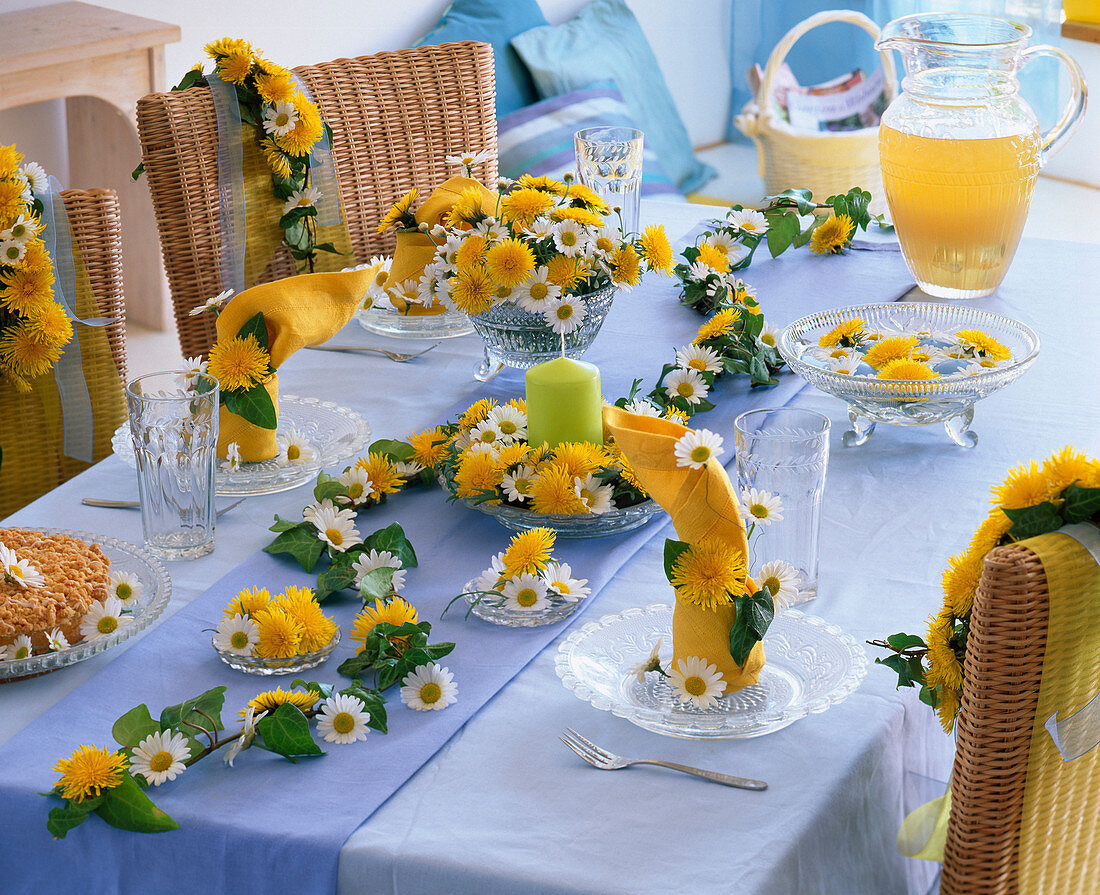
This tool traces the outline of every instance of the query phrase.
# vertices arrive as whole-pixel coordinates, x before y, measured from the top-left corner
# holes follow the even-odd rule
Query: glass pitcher
[[[906,71],[901,94],[881,116],[879,148],[885,194],[906,264],[923,292],[942,298],[972,298],[988,295],[998,287],[1010,265],[1024,226],[1036,177],[1045,160],[1064,143],[1082,117],[1087,91],[1079,67],[1064,51],[1045,45],[1026,47],[1032,30],[1022,23],[985,15],[943,13],[907,16],[886,24],[875,47],[900,50]],[[1023,65],[1042,55],[1057,57],[1069,70],[1072,95],[1055,127],[1041,134],[1035,113],[1020,96],[1017,73]]]

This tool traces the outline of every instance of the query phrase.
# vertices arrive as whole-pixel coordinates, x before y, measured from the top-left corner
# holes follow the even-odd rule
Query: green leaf
[[[292,760],[298,757],[324,754],[311,735],[309,722],[300,709],[288,703],[283,703],[272,714],[260,720],[256,726],[257,733],[262,737],[264,744],[268,749]]]
[[[200,729],[210,731],[213,724],[213,731],[224,730],[220,715],[224,702],[226,686],[219,686],[206,691],[198,696],[162,710],[160,724],[161,730],[174,729],[191,736],[201,733]]]
[[[160,724],[152,719],[148,708],[144,703],[133,708],[120,717],[114,724],[112,728],[112,734],[117,742],[122,746],[130,748],[137,746],[141,741],[151,734],[161,732]]]
[[[361,676],[362,673],[373,668],[373,660],[370,656],[360,653],[343,661],[338,668],[338,673],[353,678]]]
[[[327,499],[335,501],[335,497],[346,495],[346,487],[335,477],[329,475],[322,471],[319,474],[314,489],[314,497],[317,502]]]
[[[880,657],[875,659],[875,664],[880,664],[890,668],[898,675],[897,689],[904,687],[913,687],[914,681],[911,672],[911,667],[906,657],[898,654],[894,654],[886,657]]]
[[[938,695],[936,694],[935,690],[931,689],[924,685],[919,692],[919,701],[933,708],[937,707],[939,703]]]
[[[780,216],[771,218],[767,232],[767,243],[770,254],[775,257],[788,249],[794,240],[799,236],[800,228],[799,219],[795,214],[788,212]]]
[[[400,440],[386,439],[380,439],[369,445],[368,453],[379,453],[396,462],[406,462],[412,459],[414,450],[411,444]]]
[[[95,811],[105,822],[119,829],[135,832],[154,833],[178,829],[178,824],[162,810],[156,806],[133,777],[125,774],[119,786],[104,791],[102,803]]]
[[[292,225],[285,230],[285,240],[287,244],[302,252],[308,252],[310,247],[310,239],[309,232],[303,223],[299,222]]]
[[[671,581],[673,574],[673,568],[676,562],[683,553],[690,549],[690,544],[682,541],[666,538],[664,548],[664,569],[667,580]]]
[[[1061,513],[1066,523],[1071,524],[1081,522],[1092,518],[1100,513],[1100,488],[1086,488],[1072,483],[1063,493],[1064,501]]]
[[[131,173],[131,177],[132,181],[137,181],[145,172],[144,164],[142,161]],[[61,836],[56,838],[62,838]]]
[[[102,801],[102,797],[91,800],[85,800],[81,802],[69,801],[62,807],[52,807],[48,813],[47,828],[54,839],[63,839],[69,831],[80,825],[87,817]]]
[[[300,521],[294,521],[283,518],[276,513],[274,523],[269,528],[270,531],[281,532],[287,531],[307,523]]]
[[[397,522],[373,533],[364,540],[364,550],[375,549],[379,551],[387,551],[401,560],[402,567],[406,569],[416,567],[418,563],[416,555],[401,526]]]
[[[927,648],[927,645],[921,637],[904,633],[898,633],[889,636],[885,639],[892,649],[901,651],[913,647]]]
[[[766,363],[760,357],[754,356],[751,360],[749,366],[749,371],[754,381],[762,381],[766,382],[771,378]]]
[[[1003,512],[1012,520],[1013,524],[1008,533],[1014,540],[1022,540],[1056,530],[1062,526],[1062,519],[1055,505],[1049,501],[1045,501],[1037,505],[1025,508],[1015,509],[1002,508]]]
[[[290,554],[306,572],[312,572],[325,549],[325,544],[317,535],[317,529],[310,523],[303,521],[292,528],[282,531],[275,540],[262,549],[270,554]]]
[[[223,403],[229,411],[240,416],[257,427],[274,431],[277,425],[277,414],[270,395],[261,383],[245,391],[222,391]]]
[[[351,564],[364,552],[360,549],[354,548],[345,552],[335,554],[332,558],[329,566],[318,575],[315,596],[318,602],[322,602],[332,594],[354,585],[356,573]]]
[[[774,616],[774,606],[770,591],[766,588],[752,595],[745,595],[735,598],[736,619],[729,633],[730,653],[736,663],[741,666],[745,664],[753,648],[765,635]]]
[[[770,196],[765,196],[765,201],[777,207],[796,207],[800,215],[812,214],[816,206],[812,197],[812,192],[807,189],[788,189],[776,195]]]
[[[431,661],[436,661],[452,652],[455,647],[455,643],[451,642],[440,642],[427,645],[424,649]]]
[[[306,217],[317,217],[317,209],[313,206],[297,206],[285,214],[280,218],[279,225],[281,228],[285,229],[296,223]]]
[[[385,699],[379,691],[367,689],[361,686],[361,681],[353,681],[352,685],[339,692],[350,695],[360,699],[369,715],[368,726],[384,734],[388,732],[387,721],[387,713],[385,707]]]
[[[254,336],[262,348],[266,351],[270,351],[269,336],[263,313],[259,311],[245,323],[238,331],[237,336],[243,339],[249,335]]]
[[[336,689],[333,684],[308,681],[301,679],[295,679],[291,684],[291,688],[301,688],[306,689],[317,694],[323,699],[328,699]]]
[[[380,567],[364,575],[359,586],[362,599],[364,603],[387,599],[393,592],[393,575],[399,570],[389,567]],[[354,579],[354,571],[351,578]]]
[[[205,75],[200,69],[191,69],[185,73],[178,84],[172,88],[172,92],[186,90],[193,86],[207,86],[207,80]]]

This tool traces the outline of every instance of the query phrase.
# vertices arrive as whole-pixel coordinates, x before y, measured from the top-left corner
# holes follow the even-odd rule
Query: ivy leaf
[[[1063,493],[1064,501],[1061,513],[1066,523],[1072,524],[1087,520],[1100,513],[1100,488],[1087,488],[1073,484],[1068,487]]]
[[[137,782],[127,774],[119,785],[104,791],[102,803],[94,810],[105,822],[119,829],[135,832],[155,833],[178,829],[178,824],[162,810],[156,806]]]
[[[268,528],[270,531],[279,532],[287,531],[295,528],[303,524],[303,522],[284,519],[276,513],[274,524]]]
[[[770,254],[775,257],[788,249],[794,240],[800,233],[800,226],[798,217],[794,213],[788,212],[777,217],[773,216],[770,220],[767,232],[767,241]]]
[[[363,688],[360,681],[353,681],[351,686],[340,691],[340,693],[350,695],[360,699],[369,715],[367,726],[379,731],[384,734],[388,732],[387,721],[388,721],[384,697],[379,691]]]
[[[237,335],[240,339],[252,335],[266,352],[270,350],[268,330],[262,312],[258,312],[245,323],[238,331]]]
[[[890,668],[898,675],[898,681],[896,689],[904,687],[912,687],[915,682],[911,673],[911,667],[906,657],[899,654],[894,654],[884,657],[875,658],[875,664],[880,664]]]
[[[673,574],[673,568],[676,562],[683,553],[690,549],[690,544],[683,541],[666,538],[664,548],[664,569],[666,577],[671,581]]]
[[[316,244],[313,247],[314,251],[324,252],[341,255],[348,254],[336,248],[333,243],[329,242]]]
[[[333,693],[336,687],[332,684],[307,681],[303,679],[295,679],[291,684],[291,689],[301,687],[319,695],[321,699],[328,699]]]
[[[151,734],[161,732],[160,724],[152,719],[148,708],[144,703],[133,708],[120,717],[114,724],[112,728],[112,734],[117,742],[122,746],[130,748],[137,746],[141,741]]]
[[[68,832],[81,824],[93,809],[88,807],[89,799],[82,802],[69,802],[63,807],[52,807],[48,813],[47,829],[55,839],[63,839]],[[102,799],[95,799],[95,805],[99,804]]]
[[[396,462],[406,462],[412,459],[414,451],[412,445],[404,441],[389,439],[380,439],[371,444],[368,449],[368,453],[379,453]]]
[[[317,529],[310,523],[303,521],[292,528],[284,530],[272,543],[263,548],[264,552],[274,555],[284,553],[292,556],[306,572],[312,572],[325,549],[325,544],[317,536]]]
[[[812,192],[807,189],[788,189],[776,195],[765,197],[765,201],[778,207],[788,207],[793,204],[800,215],[812,214],[816,207],[812,197]]]
[[[224,404],[229,411],[240,416],[257,427],[274,431],[277,425],[277,414],[270,395],[261,383],[251,388],[241,391],[223,391],[222,396]]]
[[[360,676],[364,672],[371,669],[373,665],[373,660],[362,653],[360,653],[347,659],[341,663],[337,670],[342,675],[355,678]]]
[[[749,371],[754,382],[770,382],[770,374],[766,364],[759,356],[754,356],[751,360],[749,366]]]
[[[914,647],[928,648],[926,642],[919,636],[902,633],[898,633],[889,636],[885,639],[891,648],[899,651]]]
[[[335,554],[327,568],[318,575],[315,591],[315,596],[318,602],[322,602],[332,594],[354,585],[356,572],[351,566],[364,552],[360,549],[354,548],[345,552]]]
[[[455,647],[455,643],[451,642],[441,642],[433,644],[429,644],[425,647],[425,651],[432,661],[436,661],[452,652]]]
[[[297,206],[285,214],[280,218],[279,225],[281,228],[285,229],[298,222],[305,217],[317,217],[317,209],[313,206]]]
[[[142,161],[131,173],[131,179],[136,182],[145,172],[144,164]],[[55,837],[58,838],[64,838],[62,837]]]
[[[392,583],[394,574],[399,570],[389,567],[381,567],[371,571],[364,575],[359,585],[360,593],[364,604],[386,599],[394,592]]]
[[[220,715],[224,702],[226,686],[219,686],[206,691],[198,696],[162,710],[160,721],[161,730],[175,729],[191,737],[201,729],[209,731],[213,723],[213,731],[224,730]]]
[[[307,228],[300,222],[298,222],[285,229],[285,240],[288,245],[299,251],[308,253],[310,247],[309,243],[310,237]]]
[[[1063,523],[1055,505],[1049,501],[1045,501],[1037,505],[1019,509],[1012,509],[1002,508],[1003,512],[1012,520],[1013,524],[1008,533],[1014,540],[1021,540],[1057,530]]]
[[[346,495],[346,487],[335,477],[329,475],[322,471],[318,475],[316,483],[313,491],[315,499],[318,503],[326,499],[335,501],[336,496]]]
[[[298,707],[284,702],[272,714],[260,720],[256,726],[257,733],[262,737],[265,747],[293,761],[297,757],[324,754],[311,735],[308,720]]]
[[[375,549],[379,551],[387,551],[401,560],[402,567],[406,569],[416,567],[418,563],[415,553],[402,528],[397,522],[375,532],[365,539],[363,546],[364,550]]]
[[[923,685],[919,693],[919,700],[923,703],[933,708],[937,707],[939,703],[938,695],[936,694],[935,690],[931,689],[927,685]]]
[[[770,591],[765,588],[752,595],[743,595],[735,599],[736,619],[730,631],[729,638],[731,656],[738,665],[743,666],[752,650],[765,634],[774,616],[774,607]]]

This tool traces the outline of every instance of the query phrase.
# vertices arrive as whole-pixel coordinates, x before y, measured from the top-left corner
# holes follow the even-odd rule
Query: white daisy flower
[[[317,729],[327,743],[350,744],[360,740],[365,740],[369,729],[367,725],[369,715],[362,700],[350,694],[335,694],[324,702],[317,716]]]
[[[588,236],[584,228],[578,223],[570,219],[566,219],[557,223],[551,230],[555,246],[560,253],[568,257],[576,257],[587,253],[589,245]]]
[[[776,560],[764,564],[760,569],[756,578],[761,589],[767,588],[771,594],[776,608],[785,609],[798,597],[800,576],[798,571],[793,565],[781,560]]]
[[[388,551],[380,551],[372,549],[367,553],[361,554],[359,558],[352,563],[352,569],[356,572],[355,584],[357,588],[366,574],[379,568],[391,568],[395,570],[392,576],[391,587],[393,593],[398,593],[404,588],[407,571],[403,569],[402,563],[399,557],[395,556]]]
[[[504,558],[504,552],[498,552],[492,559],[489,568],[485,569],[473,583],[476,590],[481,591],[488,591],[495,590],[503,575],[504,567],[503,556]]]
[[[18,660],[28,658],[33,655],[33,646],[30,637],[24,633],[16,637],[12,643],[0,650],[0,658],[8,660]]]
[[[527,226],[526,231],[533,239],[539,240],[548,238],[552,236],[556,225],[554,221],[544,216],[540,216],[536,218]]]
[[[425,467],[416,461],[398,461],[393,464],[395,469],[398,474],[407,480],[412,478],[424,471]]]
[[[659,637],[656,643],[650,653],[646,658],[629,669],[630,673],[635,675],[638,682],[644,684],[646,680],[645,676],[647,672],[657,671],[660,667],[659,653],[663,642],[663,637]]]
[[[5,242],[10,240],[24,244],[37,234],[38,230],[36,221],[21,214],[20,214],[12,225],[7,229],[0,233],[0,242]]]
[[[122,617],[123,605],[120,599],[114,596],[110,596],[102,603],[95,601],[83,617],[81,622],[80,633],[85,640],[94,640],[108,635],[124,627],[133,620],[129,617]]]
[[[461,155],[455,156],[445,156],[445,163],[454,166],[467,177],[472,177],[472,171],[473,167],[488,159],[492,156],[492,151],[487,149],[477,153],[467,152]]]
[[[473,444],[492,445],[505,440],[503,434],[500,430],[496,421],[489,417],[476,424],[471,433]]]
[[[825,363],[828,369],[833,372],[845,375],[854,375],[862,361],[862,355],[858,352],[847,352],[842,356],[835,357],[830,357],[826,359]]]
[[[548,608],[549,604],[547,598],[547,585],[540,576],[523,572],[504,584],[501,592],[505,599],[505,608],[517,611],[539,611]]]
[[[313,446],[296,427],[291,427],[286,434],[277,436],[276,445],[278,453],[276,461],[279,466],[296,465],[304,465],[314,460],[315,456],[315,451]]]
[[[427,307],[431,305],[434,301],[440,278],[438,273],[425,268],[424,272],[417,281],[417,295],[414,303]]]
[[[225,763],[231,767],[241,751],[250,747],[256,733],[256,724],[268,714],[266,710],[256,715],[254,706],[250,706],[247,710],[243,722],[242,733],[224,757]]]
[[[457,701],[458,688],[454,681],[453,673],[433,662],[419,667],[404,678],[400,693],[402,701],[411,708],[420,711],[441,710]]]
[[[26,560],[20,560],[14,550],[0,543],[0,579],[22,588],[31,587],[40,587],[44,585],[46,579]]]
[[[486,218],[473,227],[473,233],[482,236],[491,241],[496,241],[504,239],[510,235],[505,227],[498,221],[494,218]]]
[[[553,299],[543,313],[548,326],[557,334],[568,334],[579,328],[587,315],[587,306],[584,300],[576,296],[567,296]]]
[[[727,231],[720,230],[704,238],[700,241],[700,245],[708,245],[718,250],[724,255],[728,256],[735,246],[739,244],[734,236]]]
[[[675,369],[666,379],[665,391],[670,398],[682,397],[690,404],[694,405],[706,398],[709,392],[709,387],[700,374],[695,370]]]
[[[521,465],[503,475],[501,488],[510,500],[517,502],[525,502],[530,495],[531,487],[538,477],[533,466]]]
[[[731,275],[727,277],[731,292],[736,301],[740,302],[747,305],[747,300],[751,299],[753,303],[758,304],[756,289],[742,280]]]
[[[960,375],[970,377],[979,375],[991,372],[991,369],[975,361],[972,361],[961,368],[953,375]]]
[[[225,466],[229,471],[234,472],[239,471],[241,462],[241,456],[238,442],[230,442],[226,450],[227,455],[224,461]]]
[[[335,496],[336,503],[356,508],[369,502],[373,488],[373,484],[366,470],[355,465],[336,478],[344,488],[346,493]]]
[[[257,624],[249,617],[239,614],[235,614],[230,617],[222,620],[218,625],[213,638],[215,645],[218,650],[236,655],[247,656],[253,655],[253,649],[259,639],[259,629]]]
[[[767,491],[754,488],[746,488],[741,491],[742,502],[747,521],[767,526],[773,522],[782,521],[782,501],[778,496]]]
[[[144,776],[147,782],[157,786],[167,781],[173,780],[186,769],[185,763],[191,756],[191,747],[183,733],[168,730],[151,734],[141,741],[134,749],[130,764],[130,770],[132,774]]]
[[[497,178],[497,187],[498,191],[506,191],[514,185],[516,181],[510,178],[501,176]]]
[[[207,373],[207,362],[200,356],[184,358],[184,374],[188,383],[192,383],[199,376]]]
[[[707,663],[705,659],[695,656],[679,660],[669,672],[668,680],[678,700],[684,704],[689,704],[698,709],[708,709],[717,705],[717,699],[725,690],[724,676],[718,672],[716,665]]]
[[[346,509],[336,510],[327,498],[318,508],[309,507],[314,510],[307,519],[318,529],[318,538],[327,544],[336,552],[344,552],[351,547],[364,542],[354,523],[355,515],[353,510]]]
[[[723,366],[719,355],[711,349],[704,346],[688,345],[676,350],[676,366],[685,369],[692,369],[702,372],[707,371],[715,373],[722,372]]]
[[[17,171],[12,178],[20,187],[20,199],[25,203],[31,203],[34,199],[29,180],[25,175]]]
[[[549,589],[553,589],[567,602],[577,602],[590,594],[590,589],[587,585],[588,579],[577,578],[573,576],[570,564],[552,560],[542,574],[543,579]]]
[[[394,299],[402,301],[406,304],[411,304],[415,305],[421,303],[421,293],[418,279],[410,277],[400,283],[392,284],[387,287],[391,303],[394,303]]]
[[[753,235],[762,235],[767,232],[769,226],[767,219],[763,213],[751,209],[731,210],[726,214],[731,225],[736,227],[742,232]]]
[[[12,239],[0,241],[0,262],[9,265],[16,265],[23,259],[26,253],[26,246],[24,242]]]
[[[711,457],[717,458],[724,453],[723,445],[723,438],[718,434],[706,429],[690,430],[675,443],[674,452],[677,462],[677,466],[695,469],[702,469]]]
[[[60,628],[56,627],[46,633],[47,645],[48,651],[58,651],[69,648],[70,644]]]
[[[644,416],[653,417],[661,417],[661,409],[646,399],[638,398],[627,403],[623,409],[629,412]]]
[[[950,357],[942,347],[934,346],[924,346],[923,350],[928,364],[933,367],[939,366],[948,363],[953,362],[954,358]]]
[[[493,420],[502,438],[510,440],[525,440],[527,435],[527,418],[524,412],[509,404],[496,405],[490,412],[487,419]]]
[[[691,263],[689,270],[689,278],[697,280],[706,281],[708,277],[716,277],[716,281],[720,286],[723,280],[715,270],[699,261]]]
[[[275,136],[283,136],[293,131],[299,121],[299,114],[294,104],[286,100],[281,100],[267,106],[264,110],[263,128],[266,133]]]
[[[613,489],[610,485],[604,484],[597,476],[590,475],[583,480],[579,477],[574,478],[574,490],[591,515],[599,515],[609,512],[613,507],[612,503]]]
[[[194,308],[189,312],[189,316],[195,316],[207,312],[220,310],[231,298],[234,294],[234,290],[230,289],[225,289],[217,295],[209,299],[204,303]]]
[[[303,190],[294,190],[285,202],[282,212],[283,216],[296,208],[301,207],[305,208],[314,207],[319,203],[323,196],[322,192],[318,189],[314,187],[310,187]]]
[[[49,180],[48,175],[44,168],[36,162],[27,162],[20,166],[18,170],[27,180],[31,189],[35,193],[43,193],[48,191],[49,187]]]
[[[548,281],[549,269],[545,266],[540,266],[527,281],[516,288],[514,294],[514,300],[521,309],[529,313],[535,314],[542,313],[557,299],[561,297],[561,287]]]
[[[781,333],[780,328],[771,323],[765,322],[757,338],[758,343],[774,348],[778,347],[778,343]]]

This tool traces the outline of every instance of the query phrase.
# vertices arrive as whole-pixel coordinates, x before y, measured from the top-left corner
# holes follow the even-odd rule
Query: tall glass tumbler
[[[819,412],[794,408],[748,410],[735,419],[736,468],[747,524],[757,521],[755,534],[750,543],[751,560],[750,573],[757,580],[764,564],[783,560],[792,565],[798,573],[798,596],[788,603],[793,605],[811,600],[818,594],[818,552],[821,504],[828,460],[830,420]],[[753,500],[747,500],[745,492],[756,490]],[[750,503],[758,503],[756,514],[751,513]]]
[[[137,475],[145,546],[151,552],[167,560],[193,559],[213,552],[215,531],[214,476],[218,430],[219,382],[212,376],[188,374],[178,371],[145,375],[130,382],[126,387],[131,432],[137,464]]]
[[[640,130],[624,127],[591,127],[575,132],[575,149],[577,174],[581,183],[591,189],[611,206],[621,208],[623,230],[629,235],[638,233],[640,214],[640,191],[642,175],[644,134]]]

